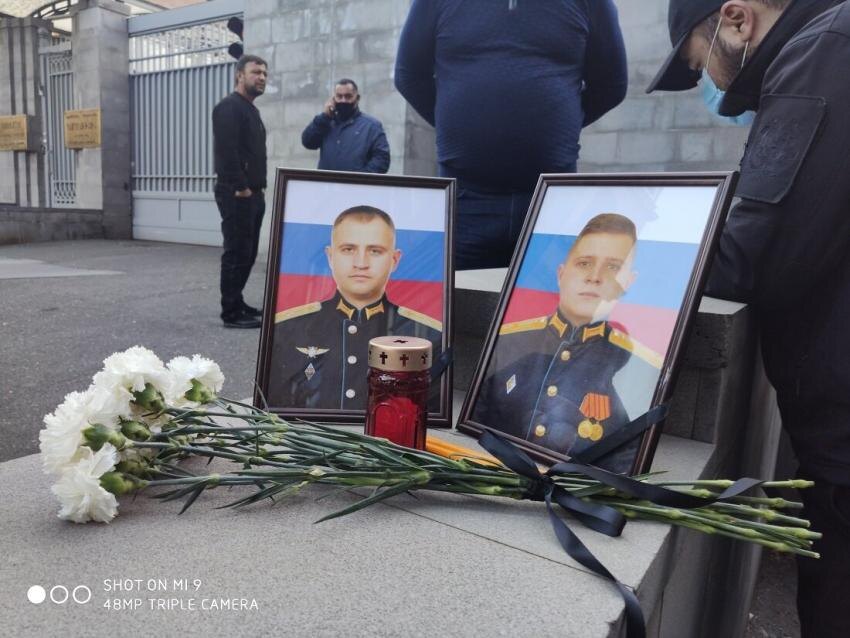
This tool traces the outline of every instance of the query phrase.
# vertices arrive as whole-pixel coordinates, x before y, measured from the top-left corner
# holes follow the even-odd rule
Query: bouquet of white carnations
[[[44,470],[59,477],[52,490],[62,504],[58,517],[80,523],[91,521],[108,522],[118,514],[118,496],[159,487],[170,487],[153,495],[164,500],[185,499],[183,511],[205,490],[221,485],[244,485],[252,491],[230,505],[241,506],[292,494],[313,483],[350,487],[370,487],[375,491],[345,509],[326,516],[324,520],[352,512],[399,493],[426,490],[538,500],[556,501],[587,523],[598,507],[622,517],[658,521],[760,544],[776,550],[816,557],[810,546],[821,535],[808,529],[809,522],[782,512],[799,508],[801,504],[781,499],[730,493],[731,481],[655,482],[656,475],[631,477],[649,489],[670,493],[690,502],[684,505],[657,504],[593,472],[571,471],[539,474],[515,471],[501,463],[436,442],[425,451],[408,448],[347,429],[303,422],[289,422],[258,408],[217,397],[225,379],[216,363],[200,356],[175,358],[165,365],[153,352],[138,346],[108,357],[87,391],[70,393],[54,413],[47,415],[39,438]],[[179,462],[188,457],[220,458],[234,462],[232,473],[196,475]],[[806,480],[762,483],[763,487],[808,487]]]

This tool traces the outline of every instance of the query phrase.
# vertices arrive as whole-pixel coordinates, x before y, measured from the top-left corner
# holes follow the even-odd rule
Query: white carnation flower
[[[123,352],[113,354],[104,360],[104,368],[94,376],[95,385],[114,395],[123,396],[122,390],[132,392],[142,392],[148,382],[161,392],[167,390],[168,378],[167,372],[161,360],[152,351],[140,346],[134,346]]]
[[[196,354],[190,359],[184,356],[177,357],[171,360],[167,365],[170,375],[171,381],[168,394],[169,402],[181,407],[192,405],[198,405],[198,401],[187,398],[185,394],[193,389],[192,380],[196,381],[211,394],[215,394],[219,392],[224,382],[224,376],[218,364],[211,360]]]
[[[44,417],[45,428],[39,433],[40,448],[44,470],[59,473],[70,463],[74,462],[80,458],[80,447],[83,443],[83,430],[94,424],[100,424],[114,430],[118,430],[119,416],[129,412],[129,401],[116,401],[115,398],[93,386],[82,392],[71,392],[54,412]]]
[[[100,485],[100,476],[114,469],[118,456],[115,447],[107,443],[96,453],[88,448],[80,448],[81,458],[65,470],[57,483],[50,489],[59,499],[62,506],[58,518],[84,524],[90,520],[101,522],[109,522],[116,516],[118,504],[116,497]]]
[[[62,470],[70,463],[78,460],[80,453],[80,447],[83,441],[82,431],[90,425],[88,421],[85,407],[88,399],[89,390],[85,392],[73,392],[67,395],[63,403],[59,405],[54,412],[44,417],[45,428],[39,432],[40,448],[43,466],[46,471],[53,472],[58,472]]]

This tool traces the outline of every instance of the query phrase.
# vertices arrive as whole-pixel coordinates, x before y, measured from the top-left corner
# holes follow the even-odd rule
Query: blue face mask
[[[749,126],[753,121],[755,117],[755,113],[749,110],[738,116],[724,116],[719,114],[719,108],[725,93],[716,86],[709,73],[704,68],[700,82],[703,100],[708,110],[718,117],[732,124],[739,126]]]

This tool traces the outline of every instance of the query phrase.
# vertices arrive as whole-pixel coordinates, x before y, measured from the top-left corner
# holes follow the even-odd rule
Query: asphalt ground
[[[108,355],[138,344],[155,351],[164,362],[177,355],[201,354],[218,362],[226,377],[222,395],[242,399],[252,394],[260,330],[225,329],[220,321],[218,282],[221,248],[139,241],[87,240],[0,246],[0,433],[0,462],[36,452],[43,416],[54,410],[68,392],[85,389]],[[245,298],[250,305],[261,306],[266,263],[257,262],[246,287]],[[111,271],[116,274],[86,274],[91,271]]]

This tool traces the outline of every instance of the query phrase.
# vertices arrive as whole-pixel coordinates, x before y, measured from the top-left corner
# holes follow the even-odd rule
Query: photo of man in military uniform
[[[576,454],[632,420],[648,409],[662,363],[662,357],[607,321],[609,314],[638,276],[633,267],[636,243],[635,223],[623,215],[607,213],[595,216],[581,230],[563,262],[557,268],[559,299],[557,309],[550,315],[502,325],[472,416],[474,421],[561,454]],[[637,445],[637,441],[614,451],[599,461],[598,465],[622,472],[629,471]]]
[[[337,216],[332,226],[330,243],[324,250],[337,288],[333,297],[289,309],[276,314],[267,399],[271,407],[286,408],[364,410],[366,406],[367,352],[369,339],[385,335],[414,336],[429,339],[433,345],[433,356],[438,358],[442,349],[442,323],[420,312],[394,304],[386,296],[386,284],[402,258],[402,253],[396,246],[395,224],[389,214],[375,207],[362,205],[346,209]],[[430,409],[439,412],[439,384],[434,384]]]

